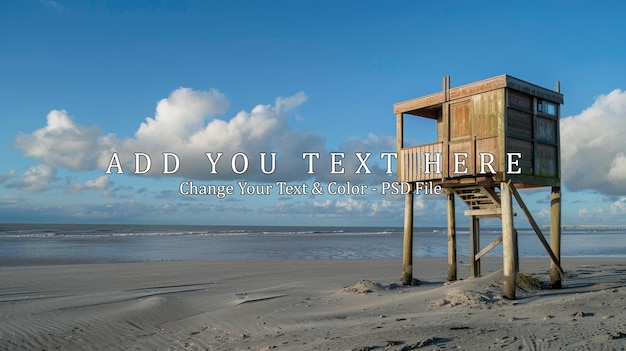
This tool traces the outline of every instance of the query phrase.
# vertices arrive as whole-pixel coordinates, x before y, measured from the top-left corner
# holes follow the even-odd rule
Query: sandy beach
[[[419,259],[414,262],[414,275],[422,281],[421,286],[403,287],[399,285],[401,262],[395,259],[339,260],[248,260],[6,266],[0,269],[0,350],[275,350],[478,350],[501,349],[538,350],[624,350],[626,346],[626,263],[623,258],[563,258],[566,275],[563,290],[519,288],[516,302],[501,298],[501,259],[491,258],[483,261],[483,277],[447,283],[445,259]],[[521,259],[520,272],[548,281],[548,259]],[[469,266],[463,262],[459,266],[459,277],[469,277]]]

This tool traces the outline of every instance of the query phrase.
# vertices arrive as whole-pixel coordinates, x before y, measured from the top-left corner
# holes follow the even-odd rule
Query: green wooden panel
[[[557,121],[553,119],[540,117],[536,117],[536,120],[535,138],[537,141],[551,144],[557,144]]]
[[[514,137],[518,137],[528,139],[532,139],[532,131],[533,127],[532,118],[532,114],[525,112],[523,112],[513,109],[508,108],[507,111],[507,129],[508,135]]]
[[[533,167],[534,163],[533,154],[533,143],[528,141],[518,139],[510,137],[507,137],[506,149],[506,153],[521,153],[522,155],[521,160],[520,158],[518,164],[522,169],[522,174],[527,175],[533,175]],[[505,158],[505,168],[507,161]]]
[[[530,112],[533,112],[533,101],[532,97],[528,95],[511,89],[507,89],[508,95],[508,106],[511,107]]]
[[[535,174],[538,176],[547,177],[557,177],[557,150],[556,146],[543,144],[537,144],[537,165]]]

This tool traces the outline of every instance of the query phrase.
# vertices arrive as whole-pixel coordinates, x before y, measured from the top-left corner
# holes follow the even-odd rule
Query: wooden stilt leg
[[[561,262],[560,248],[561,250],[561,191],[560,187],[553,187],[551,194],[551,213],[550,236],[550,246],[556,258]],[[550,269],[551,288],[561,288],[562,284],[561,278],[561,273],[556,263],[551,260]]]
[[[517,250],[513,222],[513,214],[511,190],[508,183],[502,182],[501,185],[501,205],[502,225],[503,247],[503,273],[504,277],[503,284],[503,297],[510,299],[515,299],[516,289],[516,275],[515,252]]]
[[[470,239],[471,271],[471,277],[476,278],[480,276],[480,260],[476,260],[476,256],[478,253],[480,248],[479,231],[480,233],[479,218],[476,216],[471,216],[470,225]]]
[[[456,231],[455,212],[454,193],[452,193],[447,195],[447,204],[448,242],[448,281],[455,281],[457,278],[457,269],[456,246]]]
[[[405,196],[404,232],[403,262],[402,285],[410,285],[413,278],[412,273],[413,239],[413,201],[414,195],[413,191],[414,189],[412,184],[411,188],[411,192]]]
[[[519,273],[519,254],[518,237],[518,233],[516,229],[513,229],[514,241],[514,248],[515,248],[514,252],[515,272],[518,273]]]

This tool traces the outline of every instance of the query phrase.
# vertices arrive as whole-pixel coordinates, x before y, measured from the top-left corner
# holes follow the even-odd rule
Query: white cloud
[[[414,210],[422,211],[427,209],[427,205],[425,201],[423,196],[419,196],[414,199]]]
[[[174,152],[180,157],[180,168],[176,175],[182,178],[219,180],[223,179],[274,180],[279,178],[286,181],[309,178],[302,152],[313,150],[322,152],[325,142],[323,137],[310,132],[293,130],[287,123],[286,113],[308,100],[302,91],[290,97],[278,97],[274,105],[257,105],[250,111],[241,111],[229,119],[216,118],[228,109],[228,99],[217,90],[199,91],[181,87],[158,102],[154,117],[148,117],[138,127],[133,137],[120,138],[113,134],[104,135],[97,127],[79,125],[63,110],[53,110],[48,114],[46,126],[31,133],[17,135],[13,146],[24,151],[25,156],[32,157],[53,168],[64,167],[73,170],[92,170],[98,168],[105,170],[111,161],[113,153],[117,152],[125,173],[132,173],[134,169],[134,152],[145,152],[151,156],[152,167],[147,176],[163,176],[163,152]],[[277,152],[276,170],[271,176],[261,173],[260,152]],[[231,170],[231,157],[240,151],[249,157],[249,170],[240,176]],[[224,153],[217,166],[218,174],[210,174],[210,164],[205,152]]]
[[[345,197],[335,197],[310,201],[279,201],[272,205],[260,209],[261,214],[274,215],[309,215],[318,218],[384,218],[386,221],[396,219],[401,221],[404,211],[404,197],[398,196],[383,197],[377,194],[368,194],[367,196]],[[427,210],[428,207],[425,200],[426,196],[415,196],[414,203],[415,216],[420,217],[427,215],[431,215]]]
[[[261,208],[260,212],[265,214],[278,215],[309,215],[317,217],[332,218],[341,218],[346,216],[355,217],[370,217],[376,214],[385,213],[390,217],[396,217],[402,212],[398,210],[399,201],[393,203],[385,199],[361,198],[347,197],[349,198],[339,198],[311,201],[301,201],[289,202],[279,201],[271,206]]]
[[[626,92],[617,89],[606,95],[599,96],[592,106],[582,112],[578,115],[565,118],[561,121],[561,136],[562,178],[568,189],[575,191],[587,189],[595,190],[607,194],[626,194],[626,157],[624,153],[626,149],[626,140],[623,136],[626,126]]]
[[[49,190],[52,183],[58,180],[55,169],[46,165],[37,165],[29,168],[22,176],[20,180],[6,185],[7,188],[17,188],[17,189],[33,191],[37,192]]]
[[[75,124],[65,110],[52,110],[47,116],[47,125],[43,128],[37,130],[30,134],[21,134],[16,137],[13,146],[23,150],[25,156],[33,157],[51,167],[65,167],[72,170],[89,170],[95,168],[100,138],[102,134],[97,127],[89,126],[82,126]]]
[[[4,174],[0,174],[0,184],[4,183],[5,182],[10,179],[14,178],[17,174],[16,170],[15,169],[11,169],[8,173]]]
[[[241,111],[229,120],[214,118],[215,115],[223,113],[228,105],[225,97],[216,91],[209,93],[198,92],[188,89],[182,88],[175,91],[166,99],[160,100],[154,120],[149,117],[146,122],[142,123],[134,138],[127,138],[123,140],[112,140],[109,147],[110,152],[101,156],[99,164],[101,168],[106,168],[110,160],[111,152],[117,151],[127,169],[132,170],[134,162],[133,153],[139,151],[153,155],[151,176],[160,176],[163,170],[162,152],[175,152],[181,161],[177,176],[194,179],[232,179],[265,180],[269,177],[261,172],[260,152],[277,152],[276,171],[270,176],[272,180],[279,178],[284,180],[307,179],[305,164],[300,155],[306,150],[318,150],[324,147],[324,139],[316,134],[293,130],[288,126],[285,113],[307,100],[303,92],[288,98],[277,98],[276,106],[266,105],[258,105],[249,112]],[[232,158],[237,153],[244,153],[248,158],[248,169],[244,174],[240,175],[232,171]],[[210,162],[204,154],[211,151],[215,156],[219,151],[223,154],[217,165],[217,174],[211,174]]]
[[[74,184],[66,189],[65,192],[75,193],[87,190],[105,190],[109,188],[113,183],[108,177],[103,175],[95,179],[89,180],[82,184]]]
[[[345,140],[336,151],[346,153],[342,164],[345,174],[330,174],[331,165],[329,153],[325,149],[325,138],[312,132],[295,130],[289,126],[287,114],[307,100],[307,96],[301,92],[289,97],[278,97],[273,105],[257,105],[249,111],[239,111],[231,119],[219,117],[230,107],[227,98],[217,90],[199,91],[180,87],[158,102],[154,116],[139,124],[133,136],[121,138],[113,134],[106,135],[95,126],[85,126],[75,123],[65,110],[53,110],[48,115],[46,126],[31,133],[18,135],[13,146],[20,149],[27,155],[52,168],[64,167],[73,170],[107,169],[112,161],[113,153],[117,154],[124,173],[133,173],[135,166],[135,152],[149,153],[151,160],[151,170],[142,176],[162,177],[164,169],[163,152],[174,152],[181,162],[175,176],[193,180],[224,180],[243,179],[262,182],[279,180],[290,181],[314,178],[320,181],[350,181],[373,184],[385,180],[395,180],[392,174],[386,174],[387,162],[381,159],[380,152],[395,151],[395,138],[390,136],[380,136],[370,133],[365,139],[354,137]],[[276,168],[272,174],[262,174],[260,153],[276,152]],[[248,169],[243,175],[232,171],[232,157],[237,153],[244,153],[248,158]],[[308,163],[302,156],[304,152],[320,152],[320,159],[315,160],[315,175],[308,174]],[[358,152],[362,154],[372,152],[366,163],[371,175],[363,167],[360,174],[354,174],[362,162],[354,154]],[[217,165],[217,174],[211,174],[211,164],[206,156],[208,152],[222,155]],[[85,187],[77,186],[68,191],[83,191]],[[116,176],[117,168],[113,167],[111,176]],[[236,167],[242,167],[241,158]],[[270,165],[269,155],[265,164]]]
[[[158,102],[154,118],[146,118],[146,122],[142,123],[135,134],[135,138],[138,143],[162,145],[166,142],[168,147],[175,147],[188,142],[191,137],[204,127],[204,120],[223,113],[228,109],[228,102],[225,96],[214,89],[207,92],[197,91],[186,88],[179,88],[170,94],[168,98],[163,99]]]
[[[284,98],[286,97],[277,97],[275,105],[278,113],[286,112],[296,107],[301,105],[309,99],[303,92],[299,92],[291,97]]]
[[[535,213],[535,217],[543,219],[550,218],[551,212],[546,208],[542,208],[540,211]]]
[[[621,152],[616,155],[611,164],[611,168],[607,175],[608,179],[615,182],[621,182],[626,180],[626,156]]]
[[[335,208],[340,209],[342,209],[347,212],[363,212],[364,208],[368,208],[370,206],[363,201],[358,200],[351,197],[348,198],[348,199],[344,201],[338,200],[335,201]]]
[[[598,207],[596,208],[589,209],[585,208],[582,208],[578,210],[578,215],[581,217],[589,217],[594,219],[598,219],[605,214],[605,209],[603,208]]]
[[[610,209],[611,214],[622,214],[626,213],[626,196],[622,196],[611,204]]]

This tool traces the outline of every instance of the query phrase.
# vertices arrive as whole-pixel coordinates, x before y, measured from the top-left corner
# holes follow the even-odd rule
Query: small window
[[[538,111],[552,116],[556,116],[557,114],[557,105],[554,103],[548,101],[542,100],[538,100]]]

